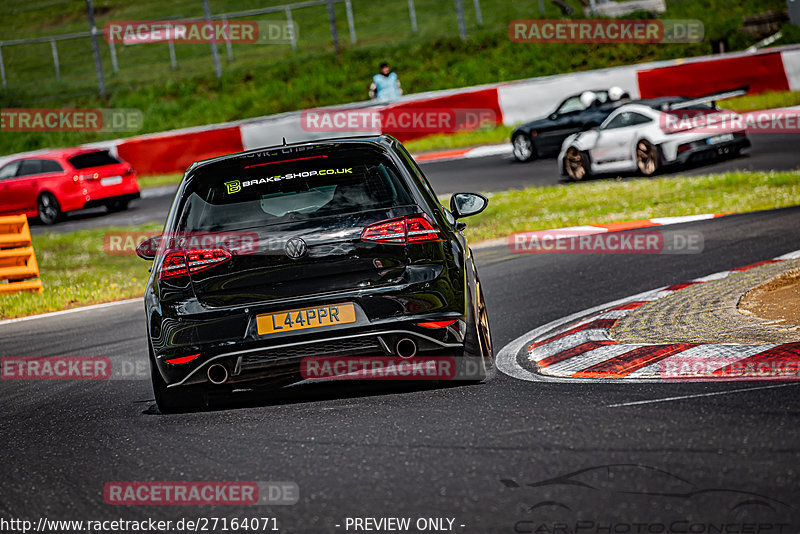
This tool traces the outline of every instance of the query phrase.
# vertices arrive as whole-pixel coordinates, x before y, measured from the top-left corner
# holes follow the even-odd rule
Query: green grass
[[[738,112],[743,112],[796,106],[800,105],[800,91],[786,91],[782,92],[770,92],[754,95],[748,95],[719,102],[719,106],[723,108]]]
[[[658,217],[709,213],[742,212],[796,205],[800,196],[800,172],[738,172],[696,177],[667,177],[656,179],[600,180],[584,183],[531,188],[492,194],[486,212],[468,219],[467,236],[473,243],[522,231],[539,230],[594,223],[606,223]],[[159,226],[151,224],[136,228],[86,230],[63,234],[34,235],[34,243],[44,289],[42,294],[23,293],[0,297],[0,318],[10,318],[142,295],[150,264],[133,255],[109,255],[103,251],[104,233],[117,231],[158,232]]]
[[[596,223],[604,223],[661,217],[713,213],[742,212],[796,205],[800,198],[800,171],[784,172],[736,172],[696,177],[666,177],[654,179],[600,180],[563,186],[533,187],[490,195],[489,207],[482,213],[467,220],[467,235],[473,242],[505,236],[517,232],[549,229]]]
[[[137,177],[140,188],[157,187],[167,185],[171,185],[179,183],[183,176],[181,173],[173,173],[171,174]]]
[[[70,233],[52,233],[33,235],[33,243],[43,285],[43,293],[22,293],[0,296],[0,318],[15,317],[134,297],[142,295],[150,264],[133,254],[113,255],[104,252],[104,235],[108,232],[131,230],[158,233],[162,228],[156,224],[148,224],[134,229],[111,228],[79,231]]]
[[[117,46],[120,74],[112,74],[108,46],[101,42],[109,95],[105,100],[97,97],[95,77],[85,41],[59,42],[63,82],[55,82],[48,43],[2,47],[9,87],[0,91],[0,107],[91,107],[136,108],[144,113],[142,134],[366,99],[368,82],[380,61],[389,60],[399,74],[405,90],[410,93],[459,87],[710,53],[710,39],[727,38],[730,49],[737,50],[754,43],[752,39],[737,31],[743,16],[771,9],[786,9],[784,0],[672,0],[662,18],[703,20],[706,26],[706,42],[691,44],[516,44],[509,41],[507,29],[511,19],[538,17],[538,1],[481,0],[485,24],[477,28],[471,2],[464,2],[469,32],[466,42],[457,38],[452,2],[416,0],[420,34],[412,35],[407,23],[406,0],[384,0],[379,10],[368,0],[353,0],[358,45],[349,44],[343,5],[336,6],[343,48],[339,58],[331,52],[325,8],[308,8],[294,13],[301,35],[297,53],[283,45],[234,45],[235,60],[229,64],[221,46],[224,74],[220,80],[214,77],[207,45],[178,45],[178,71],[170,70],[166,45]],[[81,2],[54,5],[51,0],[33,0],[23,5],[0,6],[0,17],[15,21],[0,28],[0,39],[55,34],[86,29]],[[198,0],[119,2],[98,0],[98,25],[114,20],[200,15],[201,4]],[[0,154],[109,139],[121,134],[74,132],[28,133],[0,132]],[[217,12],[280,4],[284,0],[216,0],[211,7]],[[545,18],[562,18],[558,9],[549,1]],[[580,1],[567,0],[580,13]],[[629,16],[649,17],[645,12]]]

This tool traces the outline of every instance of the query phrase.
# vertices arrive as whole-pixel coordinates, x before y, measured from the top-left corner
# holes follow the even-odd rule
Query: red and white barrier
[[[604,89],[615,85],[624,88],[634,98],[682,95],[693,96],[749,84],[751,95],[768,91],[800,90],[800,46],[788,46],[747,53],[737,53],[648,63],[479,86],[409,95],[380,109],[381,115],[425,109],[480,109],[488,111],[495,124],[511,125],[544,117],[566,96],[590,89]],[[354,135],[351,133],[310,132],[304,125],[299,111],[226,123],[172,131],[93,144],[110,149],[132,164],[140,175],[183,172],[193,161],[248,149],[281,144],[284,138],[289,142]],[[363,132],[368,133],[388,133],[404,141],[432,133],[400,131],[387,128],[382,132]],[[336,107],[343,110],[374,106],[374,102],[359,102]],[[19,154],[0,158],[0,164]]]
[[[122,159],[132,164],[140,175],[164,174],[183,171],[195,161],[243,150],[240,125],[218,128],[200,131],[129,138],[121,141],[116,147],[117,153]]]
[[[785,91],[790,89],[786,74],[781,51],[723,58],[712,61],[684,61],[660,68],[640,70],[637,74],[639,89],[643,98],[650,98],[668,95],[681,95],[695,97],[749,84],[752,95],[769,91]]]

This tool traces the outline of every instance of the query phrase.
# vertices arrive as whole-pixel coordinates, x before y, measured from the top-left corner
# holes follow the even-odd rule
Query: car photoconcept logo
[[[302,257],[306,254],[307,250],[307,244],[303,239],[299,238],[292,238],[285,244],[285,252],[288,257],[294,259],[298,259]]]

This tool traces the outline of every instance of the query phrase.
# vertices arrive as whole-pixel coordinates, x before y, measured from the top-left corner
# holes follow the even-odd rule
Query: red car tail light
[[[405,218],[400,218],[381,222],[367,226],[362,232],[361,236],[361,240],[378,241],[378,242],[404,244],[406,241],[406,227]]]
[[[172,251],[167,254],[162,264],[160,274],[160,279],[171,278],[199,272],[211,268],[231,259],[231,253],[223,249],[197,249],[199,250],[176,251]]]
[[[187,363],[199,357],[201,353],[195,354],[166,360],[165,359],[166,363],[175,364],[180,364]]]
[[[409,243],[416,242],[420,242],[435,241],[441,239],[437,229],[430,223],[426,217],[422,216],[414,216],[406,218],[406,224],[408,237],[407,238]]]
[[[422,327],[431,329],[444,328],[449,326],[455,323],[456,319],[451,320],[447,320],[428,322],[421,322],[415,324]]]
[[[362,240],[396,244],[403,244],[436,241],[442,239],[436,227],[430,222],[426,216],[420,214],[384,221],[367,226],[362,232],[361,236]]]

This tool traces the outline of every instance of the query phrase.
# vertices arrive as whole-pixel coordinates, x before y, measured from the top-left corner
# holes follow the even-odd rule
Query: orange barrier
[[[42,292],[42,282],[39,278],[39,270],[31,240],[31,236],[27,216],[23,215],[0,217],[0,294],[7,294],[22,291]]]

